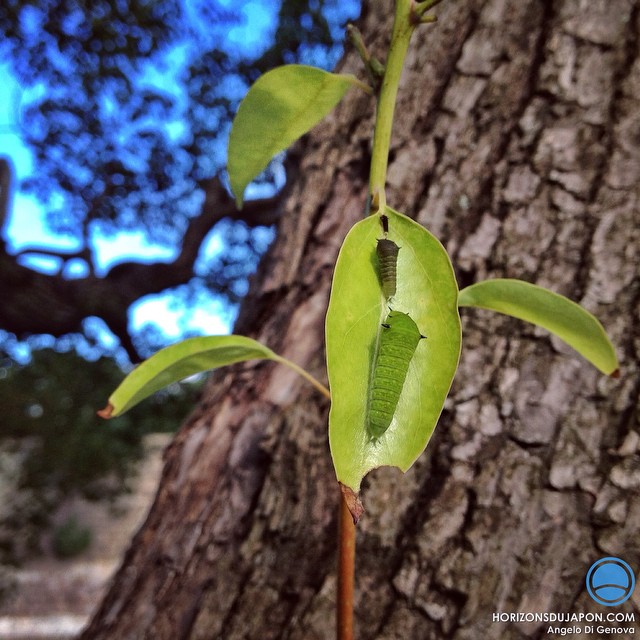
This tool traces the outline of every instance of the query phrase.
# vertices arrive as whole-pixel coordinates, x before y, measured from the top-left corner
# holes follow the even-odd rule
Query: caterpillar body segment
[[[374,440],[383,435],[390,425],[396,410],[411,360],[419,342],[423,337],[415,323],[408,314],[390,310],[381,331],[375,359],[369,394],[367,425],[368,433]]]
[[[397,261],[399,250],[398,245],[394,242],[385,238],[377,241],[376,251],[377,253],[383,294],[387,300],[396,294]]]

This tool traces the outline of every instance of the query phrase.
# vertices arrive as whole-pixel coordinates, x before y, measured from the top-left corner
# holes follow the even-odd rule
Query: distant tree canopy
[[[29,366],[22,366],[0,356],[0,403],[4,415],[0,435],[0,478],[7,485],[4,502],[0,508],[0,565],[23,560],[38,544],[40,532],[48,523],[50,514],[69,496],[82,495],[90,499],[102,499],[116,496],[127,489],[130,476],[143,453],[142,438],[149,433],[174,431],[196,399],[201,385],[201,379],[181,386],[175,385],[129,413],[106,423],[96,417],[95,410],[104,404],[106,396],[122,379],[122,371],[112,359],[104,356],[89,362],[73,351],[60,352],[50,349],[34,350]],[[63,339],[60,348],[69,347],[69,339]]]
[[[0,328],[20,338],[43,333],[58,336],[81,331],[84,320],[92,315],[103,319],[135,361],[144,349],[144,338],[129,335],[128,308],[142,296],[181,286],[184,295],[194,297],[205,288],[237,302],[271,237],[263,228],[274,224],[279,214],[274,170],[267,170],[261,178],[267,197],[252,200],[238,213],[225,187],[224,152],[232,115],[250,83],[263,72],[279,64],[309,61],[331,67],[339,54],[345,20],[358,14],[358,0],[283,0],[277,12],[271,2],[236,3],[170,0],[109,0],[87,3],[65,0],[9,1],[0,6],[0,61],[8,62],[25,91],[18,107],[20,133],[35,155],[35,173],[20,186],[43,201],[52,233],[73,236],[79,248],[68,253],[34,245],[13,253],[4,240],[0,249],[1,295]],[[172,262],[122,262],[103,274],[97,272],[93,241],[96,235],[143,229],[149,241],[174,248]],[[11,173],[9,163],[0,160],[0,214],[4,229],[11,211]],[[61,259],[59,274],[45,274],[28,269],[18,258],[39,253]],[[217,224],[222,246],[213,258],[202,260],[203,241]],[[65,278],[65,269],[71,260],[81,267],[82,277]],[[256,28],[255,43],[246,35]],[[274,13],[272,24],[265,8]]]

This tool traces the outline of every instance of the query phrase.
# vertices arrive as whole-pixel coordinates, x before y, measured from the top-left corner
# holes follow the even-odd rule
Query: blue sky
[[[164,332],[169,342],[178,339],[185,331],[212,334],[230,332],[236,311],[223,300],[210,294],[202,296],[195,311],[185,315],[184,309],[176,305],[172,296],[165,294],[143,298],[130,309],[130,324],[135,329],[151,322]],[[45,204],[14,187],[12,198],[12,215],[4,233],[10,250],[15,253],[37,247],[63,251],[79,250],[78,238],[50,233],[44,221]],[[21,88],[12,75],[9,66],[0,64],[0,154],[9,156],[16,172],[17,182],[31,175],[35,168],[30,150],[22,143],[18,120],[21,104],[27,103],[34,93],[45,89],[36,87],[28,93]],[[236,0],[217,0],[228,9],[237,8],[243,19],[238,25],[227,28],[223,35],[241,55],[258,55],[262,46],[276,27],[277,10],[281,4],[272,0],[253,0],[241,3]],[[140,260],[142,256],[150,260],[172,260],[177,249],[150,243],[142,230],[107,236],[96,226],[91,232],[91,245],[98,274],[103,274],[115,263],[127,260]],[[144,81],[179,95],[177,77],[189,54],[187,45],[174,49],[169,61],[169,69],[155,70],[150,67],[145,74]],[[46,273],[58,273],[63,261],[33,252],[20,258],[21,263]],[[87,265],[81,259],[66,261],[64,275],[68,277],[83,277],[87,272]],[[350,0],[337,5],[336,11],[341,21],[354,16],[358,3]],[[218,250],[221,241],[212,233],[203,246],[203,253],[210,256]],[[201,3],[196,0],[186,0],[188,10],[195,13]],[[204,38],[215,37],[209,23],[203,33]],[[175,135],[180,136],[180,123],[175,123]],[[56,202],[56,194],[52,194],[50,204]],[[254,197],[265,194],[254,192]],[[204,24],[195,19],[194,24]]]
[[[138,328],[147,323],[159,325],[169,340],[177,339],[187,330],[210,334],[229,333],[236,312],[221,299],[212,295],[208,296],[185,323],[183,310],[175,307],[171,295],[146,296],[134,305],[130,313],[132,327]],[[77,238],[51,233],[45,224],[43,204],[34,197],[14,188],[12,196],[12,215],[4,233],[11,251],[18,252],[34,248],[75,251],[80,248]],[[30,176],[35,169],[31,151],[22,143],[18,122],[20,103],[29,97],[12,75],[9,65],[0,63],[0,153],[8,155],[11,159],[16,176],[17,182]],[[106,236],[97,229],[92,235],[91,243],[98,275],[106,273],[111,265],[127,260],[139,260],[141,255],[150,260],[171,260],[176,254],[175,248],[149,243],[143,231],[122,232],[114,236]],[[240,9],[246,20],[243,26],[236,26],[229,30],[227,37],[241,54],[256,46],[275,25],[273,11],[269,11],[264,2],[250,2]],[[62,262],[51,256],[39,255],[35,252],[24,256],[20,261],[27,266],[46,273],[58,273]],[[156,71],[150,67],[145,78],[146,83],[172,89],[171,81],[167,85],[167,71]],[[68,263],[65,273],[68,277],[82,277],[87,273],[86,265],[79,259]],[[171,69],[176,76],[187,58],[184,51],[176,50],[172,56]],[[204,253],[211,255],[219,248],[219,240],[213,234],[203,248]],[[175,83],[172,90],[179,92]]]
[[[213,296],[194,312],[186,324],[182,322],[183,310],[172,306],[171,295],[162,295],[144,297],[132,307],[130,316],[132,326],[137,329],[147,323],[158,325],[170,341],[178,339],[186,329],[208,334],[229,333],[234,317],[222,300]],[[44,210],[42,204],[34,197],[14,189],[12,200],[12,214],[5,235],[11,251],[16,252],[35,247],[72,251],[79,249],[77,238],[50,233],[44,221]],[[16,123],[15,103],[22,91],[6,65],[0,65],[0,150],[11,158],[18,181],[31,175],[34,165],[30,150],[22,143]],[[112,264],[126,260],[139,260],[141,255],[154,260],[171,260],[176,251],[165,246],[150,244],[141,230],[108,237],[99,233],[93,234],[92,243],[98,273],[105,273]],[[60,261],[48,256],[39,256],[35,253],[24,257],[21,263],[46,273],[56,273],[60,268]],[[65,274],[71,277],[81,277],[87,272],[80,261],[71,261]],[[216,239],[212,238],[207,244],[207,253],[216,249]]]

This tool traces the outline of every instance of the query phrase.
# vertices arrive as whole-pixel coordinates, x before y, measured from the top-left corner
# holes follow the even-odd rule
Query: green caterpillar
[[[382,225],[385,238],[377,240],[376,252],[377,252],[381,283],[384,295],[387,300],[396,294],[397,261],[399,250],[398,244],[386,238],[388,232],[388,216],[382,215],[380,219]]]
[[[416,324],[408,314],[390,310],[381,331],[370,386],[367,427],[369,433],[374,440],[383,435],[390,425],[396,410],[411,360],[419,342],[423,338]]]
[[[395,242],[387,239],[378,239],[376,249],[378,257],[382,287],[385,298],[388,299],[395,295],[396,291],[397,260],[399,249]]]

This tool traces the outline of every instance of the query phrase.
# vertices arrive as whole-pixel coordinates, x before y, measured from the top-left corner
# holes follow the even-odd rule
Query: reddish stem
[[[354,592],[355,553],[356,539],[353,518],[344,496],[341,491],[340,497],[338,561],[337,640],[353,640],[353,614]]]

